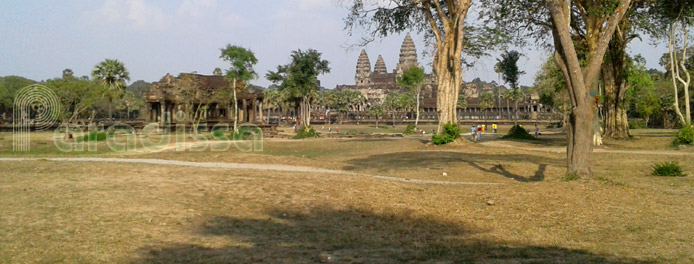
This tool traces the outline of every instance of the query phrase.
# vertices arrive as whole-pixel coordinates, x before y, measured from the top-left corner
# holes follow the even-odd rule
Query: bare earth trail
[[[124,163],[150,164],[153,165],[176,166],[221,169],[252,170],[279,171],[286,172],[320,173],[327,174],[337,174],[372,178],[382,180],[397,182],[419,184],[452,185],[499,185],[503,183],[470,182],[435,181],[429,180],[408,179],[395,177],[376,175],[361,174],[340,170],[333,170],[302,166],[266,164],[236,163],[202,162],[197,162],[157,159],[140,159],[136,158],[132,159],[124,158],[94,158],[87,157],[83,158],[0,158],[0,162],[46,161],[63,162],[101,162]]]

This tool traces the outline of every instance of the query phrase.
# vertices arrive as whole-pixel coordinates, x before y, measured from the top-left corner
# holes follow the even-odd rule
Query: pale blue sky
[[[15,75],[41,80],[60,76],[63,69],[70,68],[79,76],[88,75],[95,64],[107,58],[123,60],[131,75],[131,80],[157,81],[167,73],[175,74],[194,71],[210,75],[215,67],[225,68],[225,63],[219,59],[219,49],[229,43],[248,47],[254,51],[260,62],[255,68],[261,76],[252,83],[265,86],[269,84],[264,78],[265,73],[280,64],[286,64],[291,50],[313,48],[324,53],[323,57],[331,62],[332,72],[320,78],[325,88],[333,88],[338,84],[353,84],[355,70],[359,49],[346,49],[346,45],[357,42],[357,37],[350,38],[344,30],[343,19],[348,11],[329,0],[171,0],[124,0],[18,1],[0,0],[0,76]],[[383,55],[389,71],[396,67],[400,45],[405,36],[392,36],[366,46],[373,66],[378,55]],[[528,55],[521,60],[522,69],[528,73],[521,78],[522,85],[530,85],[546,54],[530,48],[518,49]],[[632,43],[631,53],[641,53],[648,60],[648,67],[661,69],[657,64],[659,58],[666,50],[666,46],[652,47],[645,38],[646,44],[637,40]],[[477,77],[489,81],[498,79],[492,68],[496,59],[490,56],[465,72],[464,79],[468,81]],[[414,36],[422,64],[428,65],[432,59],[421,56],[424,45],[420,37]]]

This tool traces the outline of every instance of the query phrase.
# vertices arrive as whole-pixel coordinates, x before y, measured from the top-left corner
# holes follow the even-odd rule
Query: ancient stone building
[[[365,50],[362,50],[357,62],[354,85],[338,85],[335,89],[342,90],[348,89],[360,91],[366,99],[365,105],[357,106],[357,111],[367,111],[370,105],[382,103],[389,92],[403,89],[397,85],[397,78],[401,76],[403,72],[413,66],[421,67],[417,58],[417,52],[415,44],[410,35],[407,33],[400,50],[399,62],[393,70],[389,72],[383,57],[379,55],[372,71],[369,57]],[[426,83],[422,90],[423,100],[429,102],[433,100],[435,106],[435,92],[436,88],[434,75],[429,74],[425,75]]]
[[[405,90],[397,85],[397,79],[404,71],[413,66],[422,67],[418,61],[416,45],[408,33],[401,46],[398,64],[390,73],[383,58],[379,55],[372,71],[370,57],[363,49],[357,61],[354,85],[338,85],[335,89],[342,90],[348,89],[360,91],[366,99],[365,104],[352,107],[354,112],[366,112],[371,105],[382,103],[390,91]],[[486,83],[477,78],[471,82],[465,83],[460,87],[459,93],[466,98],[467,106],[458,110],[458,118],[463,119],[480,119],[484,118],[501,119],[509,118],[515,104],[499,96],[506,88],[495,83]],[[422,112],[420,114],[422,119],[437,119],[437,87],[435,74],[425,74],[425,85],[422,90],[421,105]],[[538,94],[531,94],[526,87],[526,97],[520,100],[518,104],[520,115],[527,119],[537,117],[536,112],[544,112],[548,109],[540,105]],[[480,106],[479,96],[485,91],[496,95],[492,108],[484,108]]]
[[[204,123],[230,123],[234,119],[233,100],[231,94],[231,83],[222,76],[212,76],[184,73],[176,77],[168,74],[159,81],[152,84],[149,90],[144,94],[147,105],[144,117],[149,122],[157,122],[163,125],[190,122],[190,107],[194,105],[206,105],[207,109],[202,115]],[[261,90],[250,87],[246,87],[237,94],[239,109],[239,123],[252,122],[262,121],[261,103],[264,95]],[[243,83],[239,82],[236,87],[245,87]]]

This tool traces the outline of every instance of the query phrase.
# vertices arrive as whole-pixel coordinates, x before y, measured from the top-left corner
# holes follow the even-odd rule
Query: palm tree
[[[120,98],[126,85],[126,82],[130,80],[129,73],[122,62],[114,59],[106,59],[95,66],[91,74],[94,79],[100,81],[104,85],[108,87],[111,93],[109,93],[109,117],[113,119],[113,101],[114,97]]]
[[[384,115],[384,110],[382,105],[380,104],[375,104],[377,105],[372,105],[369,110],[369,115],[375,117],[376,117],[376,128],[379,128],[379,122],[380,118]]]
[[[256,79],[257,75],[253,68],[253,67],[258,61],[253,52],[245,48],[228,44],[225,48],[221,49],[221,53],[220,58],[230,63],[231,67],[226,72],[225,78],[231,82],[234,104],[234,131],[238,133],[238,106],[237,89],[242,89],[245,87],[237,87],[237,82],[241,82],[246,86],[249,80]]]
[[[316,99],[320,85],[318,78],[319,75],[325,74],[330,72],[329,62],[321,58],[322,54],[316,50],[310,49],[306,51],[298,50],[292,51],[290,64],[284,65],[279,65],[276,72],[270,71],[266,74],[266,78],[270,81],[279,85],[279,90],[290,95],[293,100],[297,102],[299,116],[301,121],[297,120],[297,128],[301,125],[310,126],[311,114],[310,115],[312,101]]]
[[[517,105],[518,101],[524,96],[522,91],[519,90],[518,83],[520,75],[524,74],[525,72],[519,70],[517,63],[520,58],[523,55],[516,51],[507,51],[502,54],[500,59],[497,59],[497,63],[494,70],[498,70],[501,74],[504,81],[511,86],[512,93],[507,96],[515,102],[516,113],[515,114],[517,119]]]
[[[494,97],[492,93],[490,92],[485,92],[481,94],[479,98],[480,100],[480,107],[484,110],[485,114],[485,124],[487,117],[486,112],[489,108],[493,107],[494,103]]]
[[[280,93],[276,90],[278,89],[267,89],[263,91],[264,95],[263,102],[263,107],[268,110],[267,111],[267,124],[270,124],[270,113],[271,109],[275,109],[275,108],[279,107],[280,99]]]

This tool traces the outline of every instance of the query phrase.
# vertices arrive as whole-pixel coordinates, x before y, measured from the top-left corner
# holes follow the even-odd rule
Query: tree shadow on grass
[[[521,182],[537,182],[542,181],[546,178],[544,174],[546,170],[547,166],[546,164],[539,164],[538,169],[533,176],[525,177],[520,175],[514,174],[507,170],[502,164],[498,164],[489,169],[484,168],[476,163],[474,162],[468,162],[469,165],[475,168],[485,172],[498,174],[505,177]]]
[[[384,172],[394,169],[413,168],[445,168],[455,164],[466,163],[480,170],[490,173],[494,173],[523,182],[542,181],[545,177],[544,173],[548,166],[554,166],[561,167],[565,166],[565,161],[561,159],[524,154],[470,154],[457,152],[443,151],[422,151],[418,152],[405,152],[373,155],[363,158],[353,159],[346,162],[351,165],[343,167],[343,170],[349,170],[374,169]],[[501,165],[497,165],[488,170],[479,165],[481,163],[493,163],[500,164],[505,162],[526,162],[538,165],[538,169],[535,174],[527,177],[515,174],[507,170]]]
[[[487,262],[518,263],[644,263],[634,260],[600,255],[581,250],[554,247],[501,243],[476,239],[473,235],[482,231],[458,222],[448,222],[436,220],[431,217],[415,216],[410,213],[378,213],[356,209],[339,210],[318,208],[307,213],[282,209],[270,210],[268,219],[249,219],[218,216],[210,218],[195,230],[200,236],[195,241],[210,238],[216,241],[225,240],[220,247],[207,247],[198,242],[153,245],[141,249],[136,262],[147,263],[305,263],[327,262],[380,263],[414,263],[427,262],[432,263]]]

